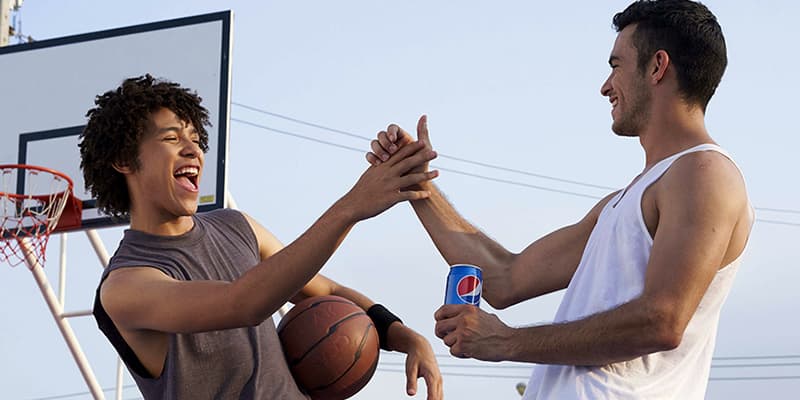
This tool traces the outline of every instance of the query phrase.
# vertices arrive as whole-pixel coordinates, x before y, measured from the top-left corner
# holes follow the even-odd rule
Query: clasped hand
[[[506,325],[494,314],[490,314],[473,305],[461,304],[457,305],[449,304],[439,308],[434,315],[436,320],[435,333],[450,348],[450,352],[453,356],[461,358],[472,358],[485,361],[502,361],[508,359],[514,329]]]

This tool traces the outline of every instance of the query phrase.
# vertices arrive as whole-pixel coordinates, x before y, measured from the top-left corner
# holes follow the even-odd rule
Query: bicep
[[[513,288],[511,292],[515,294],[511,304],[566,288],[572,278],[581,258],[587,242],[601,211],[612,197],[619,192],[614,192],[603,198],[577,223],[557,230],[537,240],[515,257],[511,265],[510,282]]]
[[[232,293],[232,283],[222,281],[178,281],[168,276],[159,270],[151,267],[131,267],[113,271],[102,285],[100,294],[103,307],[116,325],[129,330],[150,330],[173,333],[188,333],[240,327],[248,324],[238,312],[239,308]]]
[[[258,244],[260,258],[263,260],[273,255],[279,251],[284,247],[283,243],[268,230],[247,214],[242,212],[242,214],[246,219],[250,225],[256,237]]]
[[[685,328],[722,265],[742,209],[747,204],[743,186],[736,171],[731,171],[729,166],[718,164],[726,160],[710,160],[699,157],[674,166],[675,170],[664,176],[656,193],[656,205],[658,209],[659,219],[647,268],[643,298],[651,302],[655,308],[666,311],[679,327]]]

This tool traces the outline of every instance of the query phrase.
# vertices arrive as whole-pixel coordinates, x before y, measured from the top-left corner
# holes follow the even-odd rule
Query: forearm
[[[548,325],[520,328],[510,328],[504,359],[515,361],[545,364],[556,364],[586,366],[597,366],[630,360],[651,353],[673,349],[679,344],[682,333],[678,334],[668,322],[663,313],[654,310],[635,300],[614,309],[593,315],[577,321]]]
[[[313,278],[342,242],[357,220],[338,202],[329,209],[307,230],[294,241],[273,255],[265,259],[234,282],[233,292],[242,313],[249,316],[250,323],[259,323],[271,315]]]
[[[431,181],[420,186],[431,193],[430,198],[411,202],[418,217],[439,251],[449,264],[466,263],[477,265],[485,269],[489,269],[507,267],[513,257],[511,253],[471,224],[460,215]]]

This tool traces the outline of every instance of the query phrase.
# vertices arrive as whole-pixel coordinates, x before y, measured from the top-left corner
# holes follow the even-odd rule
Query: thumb
[[[427,115],[422,115],[419,120],[417,126],[417,139],[425,143],[427,147],[432,147],[430,142],[428,129],[427,122]]]

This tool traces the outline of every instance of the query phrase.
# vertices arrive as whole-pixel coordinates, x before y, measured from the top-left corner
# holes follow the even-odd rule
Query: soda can
[[[476,266],[467,264],[456,264],[451,266],[447,279],[445,298],[444,304],[470,304],[479,307],[482,289],[482,272],[480,268]]]

